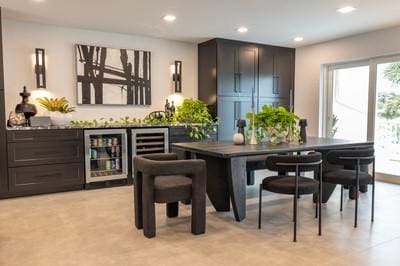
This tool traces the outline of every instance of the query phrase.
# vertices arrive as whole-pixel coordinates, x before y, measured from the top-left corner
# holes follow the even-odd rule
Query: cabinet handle
[[[289,94],[289,108],[292,113],[294,110],[294,103],[293,99],[294,97],[293,93],[293,89],[290,89]]]
[[[234,104],[234,112],[233,127],[234,131],[236,127],[236,121],[240,119],[240,109],[241,103],[237,101],[235,101]]]
[[[277,94],[278,96],[279,92],[279,76],[274,76],[273,79],[273,94]]]

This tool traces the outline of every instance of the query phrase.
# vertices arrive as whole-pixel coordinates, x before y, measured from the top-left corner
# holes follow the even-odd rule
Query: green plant
[[[394,63],[392,63],[385,68],[384,73],[384,77],[391,82],[396,85],[400,85],[400,63],[398,62]]]
[[[216,127],[219,119],[214,119],[209,112],[207,107],[205,103],[199,100],[189,99],[185,99],[181,105],[177,107],[175,116],[175,120],[179,123],[185,124],[190,130],[189,133],[190,138],[199,139],[209,138],[211,133],[216,132]]]
[[[70,113],[75,111],[75,107],[70,107],[69,104],[68,99],[67,101],[65,97],[59,98],[49,98],[46,97],[42,98],[38,98],[37,100],[42,107],[51,112]]]
[[[335,136],[338,130],[338,124],[339,120],[337,116],[338,115],[333,114],[332,119],[331,135],[332,139]]]
[[[400,117],[400,95],[393,93],[382,93],[378,95],[378,116],[389,120],[394,119]]]
[[[265,104],[262,108],[261,112],[254,115],[254,123],[255,128],[262,137],[268,137],[269,142],[273,144],[277,144],[283,141],[288,141],[292,140],[297,137],[298,137],[299,131],[297,126],[297,122],[299,118],[296,114],[287,110],[283,107],[273,107]],[[251,113],[247,113],[247,117],[250,121],[251,126],[253,123],[253,113],[249,112]]]

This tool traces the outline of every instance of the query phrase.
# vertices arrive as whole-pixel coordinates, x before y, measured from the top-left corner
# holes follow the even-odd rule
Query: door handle
[[[240,109],[241,103],[237,101],[235,101],[234,104],[234,112],[233,127],[234,131],[236,128],[236,121],[240,119]]]

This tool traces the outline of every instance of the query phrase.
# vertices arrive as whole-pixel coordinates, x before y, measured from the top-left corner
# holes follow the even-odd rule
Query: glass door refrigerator
[[[102,181],[121,179],[126,179],[128,174],[127,171],[127,165],[128,161],[127,156],[127,133],[125,129],[102,129],[100,130],[85,130],[85,151],[86,183],[90,183]]]

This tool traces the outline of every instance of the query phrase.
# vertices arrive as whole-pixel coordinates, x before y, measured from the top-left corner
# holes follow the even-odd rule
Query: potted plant
[[[37,100],[39,104],[49,112],[50,120],[51,118],[52,125],[59,126],[66,126],[70,124],[71,118],[72,118],[70,113],[74,112],[75,108],[74,107],[70,107],[69,104],[68,99],[67,101],[65,97],[59,98],[49,98],[46,97],[42,98],[38,98]]]
[[[265,104],[260,112],[254,115],[254,126],[256,130],[261,138],[267,137],[268,141],[272,144],[278,144],[284,142],[290,142],[294,140],[298,137],[299,131],[297,127],[297,122],[299,118],[296,114],[287,110],[283,107],[273,107]],[[247,117],[251,122],[251,126],[253,123],[253,113],[247,113]]]
[[[185,99],[181,105],[177,107],[175,116],[176,122],[184,124],[189,128],[189,136],[194,139],[206,139],[210,137],[210,134],[216,132],[217,128],[218,119],[213,119],[205,103],[199,100],[189,99]]]

